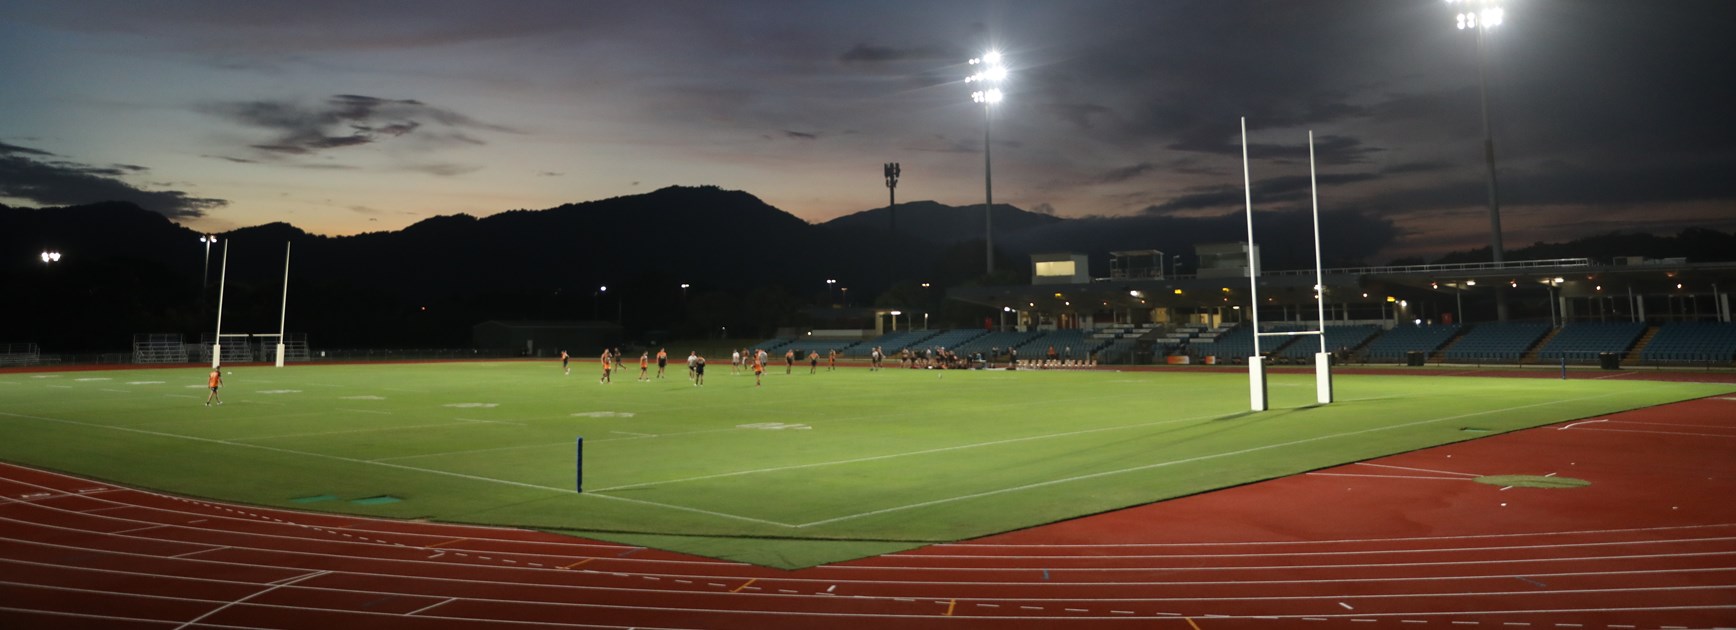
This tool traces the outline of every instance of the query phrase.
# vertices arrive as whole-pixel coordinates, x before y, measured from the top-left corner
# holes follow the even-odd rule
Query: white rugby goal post
[[[1314,297],[1317,303],[1318,316],[1316,330],[1262,333],[1259,317],[1257,252],[1253,234],[1253,219],[1251,199],[1251,179],[1248,162],[1246,121],[1244,116],[1241,120],[1247,231],[1248,273],[1250,289],[1253,353],[1248,359],[1250,386],[1250,408],[1254,411],[1266,411],[1269,407],[1265,359],[1260,350],[1260,339],[1265,336],[1284,336],[1315,335],[1319,340],[1320,350],[1315,355],[1317,402],[1324,405],[1333,402],[1331,357],[1326,348],[1324,316],[1324,290],[1320,236],[1317,182],[1312,130],[1308,135],[1313,216],[1313,228],[1316,280]]]

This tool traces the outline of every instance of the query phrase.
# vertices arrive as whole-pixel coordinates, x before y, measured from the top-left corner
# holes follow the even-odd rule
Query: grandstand
[[[907,330],[888,333],[851,347],[846,354],[852,357],[868,357],[874,347],[879,347],[889,355],[902,348],[919,346],[929,338],[941,334],[945,330]]]
[[[1446,360],[1456,362],[1519,362],[1526,352],[1552,329],[1548,323],[1527,323],[1494,323],[1477,325],[1455,342],[1447,346],[1441,356]]]
[[[1610,323],[1593,322],[1588,323],[1569,323],[1561,328],[1555,335],[1546,341],[1538,355],[1539,359],[1553,362],[1564,359],[1571,362],[1595,362],[1602,353],[1626,354],[1646,331],[1646,324],[1636,322]]]
[[[1040,334],[1035,332],[1001,331],[988,333],[965,342],[961,342],[954,347],[954,351],[964,355],[974,354],[979,352],[993,360],[997,360],[1004,356],[1008,348],[1018,347]]]
[[[934,336],[920,341],[920,346],[906,346],[916,350],[927,348],[946,348],[955,352],[961,352],[960,347],[970,341],[984,335],[988,332],[980,329],[950,329],[942,332]],[[903,347],[895,348],[889,346],[885,349],[889,353],[895,353]]]
[[[1325,346],[1328,352],[1336,352],[1340,350],[1352,350],[1361,346],[1374,336],[1380,332],[1380,326],[1371,324],[1347,325],[1332,325],[1328,324],[1324,331],[1326,341]],[[1320,341],[1315,336],[1298,336],[1275,352],[1275,356],[1295,360],[1309,359],[1320,350]]]
[[[1460,331],[1461,327],[1450,325],[1409,326],[1397,326],[1387,331],[1368,343],[1362,354],[1363,360],[1367,362],[1402,361],[1409,352],[1421,352],[1427,355],[1435,353],[1450,339]]]
[[[1251,327],[1243,325],[1238,325],[1227,330],[1217,332],[1216,336],[1202,335],[1194,342],[1188,345],[1188,354],[1195,357],[1216,357],[1220,359],[1244,359],[1254,353],[1254,339]]]
[[[1709,322],[1680,322],[1665,325],[1659,328],[1657,333],[1641,350],[1641,361],[1656,364],[1678,362],[1707,363],[1711,362],[1726,363],[1736,359],[1736,324]]]

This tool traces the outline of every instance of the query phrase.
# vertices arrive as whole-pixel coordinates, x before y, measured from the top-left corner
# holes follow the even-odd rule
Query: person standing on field
[[[696,355],[697,359],[695,366],[695,386],[703,386],[703,381],[705,369],[706,361],[703,355]]]
[[[611,352],[606,348],[600,355],[602,374],[598,383],[606,384],[611,382],[611,372],[613,364]]]
[[[752,368],[756,379],[755,383],[757,387],[761,386],[761,381],[764,370],[764,362],[756,356],[752,363]]]
[[[667,355],[666,348],[660,348],[660,349],[656,356],[657,362],[657,369],[656,378],[663,379],[667,361]]]
[[[836,364],[838,356],[838,350],[834,349],[829,351],[828,358],[828,371],[836,371]]]
[[[570,369],[569,364],[570,356],[566,350],[562,350],[560,354],[561,361],[564,374],[570,375]]]
[[[731,371],[732,375],[739,373],[742,366],[742,355],[741,351],[737,349],[732,351],[731,363],[732,363]]]
[[[696,370],[699,360],[699,358],[696,351],[690,351],[690,355],[688,360],[689,374],[689,379],[697,385],[696,376]]]
[[[808,358],[810,365],[810,374],[814,374],[817,373],[817,369],[819,358],[817,351],[810,351]]]
[[[641,372],[638,380],[642,382],[647,382],[650,380],[649,373],[649,356],[648,352],[642,352],[640,363]]]
[[[793,366],[795,359],[793,349],[788,349],[785,356],[786,364],[786,374],[791,374],[793,370]]]
[[[222,404],[218,391],[222,384],[222,377],[220,367],[213,367],[208,376],[208,385],[210,392],[204,406],[211,406],[211,403],[214,399],[218,405]]]

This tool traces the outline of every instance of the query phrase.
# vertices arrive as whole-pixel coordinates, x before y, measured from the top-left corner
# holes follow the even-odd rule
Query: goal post
[[[1316,394],[1319,405],[1333,402],[1331,357],[1326,347],[1324,309],[1324,286],[1320,237],[1318,193],[1312,130],[1308,135],[1316,280],[1314,288],[1318,316],[1316,329],[1310,331],[1262,332],[1259,317],[1258,282],[1259,270],[1254,236],[1251,196],[1251,178],[1248,159],[1246,121],[1244,116],[1241,120],[1242,149],[1244,168],[1248,264],[1247,270],[1250,286],[1250,308],[1252,327],[1253,355],[1248,358],[1250,385],[1250,408],[1254,411],[1266,411],[1269,407],[1265,358],[1260,349],[1260,338],[1267,336],[1315,335],[1319,340],[1319,352],[1315,353]]]

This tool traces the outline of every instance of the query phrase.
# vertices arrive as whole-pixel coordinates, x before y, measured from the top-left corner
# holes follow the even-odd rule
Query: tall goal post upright
[[[275,350],[275,367],[280,368],[284,367],[285,361],[286,346],[285,342],[288,281],[291,246],[291,242],[286,242],[282,306],[280,312],[280,330]]]
[[[224,298],[226,286],[227,252],[229,241],[225,238],[222,264],[220,275],[220,291],[216,325],[216,333],[212,349],[212,368],[217,369],[220,365],[222,353],[221,333]]]
[[[1325,340],[1324,285],[1319,220],[1317,179],[1313,135],[1311,130],[1308,134],[1313,233],[1316,269],[1315,297],[1317,304],[1317,326],[1315,330],[1265,333],[1260,328],[1257,286],[1257,264],[1254,245],[1251,197],[1251,180],[1248,163],[1245,117],[1241,120],[1247,225],[1248,274],[1250,283],[1251,320],[1254,352],[1248,360],[1250,383],[1250,408],[1254,411],[1266,411],[1269,407],[1265,361],[1260,349],[1260,339],[1264,336],[1285,336],[1314,335],[1319,338],[1319,350],[1315,355],[1317,402],[1323,404],[1334,402],[1331,371],[1331,356],[1327,349]]]
[[[1250,386],[1250,408],[1254,411],[1266,411],[1269,407],[1266,374],[1266,369],[1263,356],[1260,350],[1260,330],[1257,285],[1257,265],[1253,234],[1251,195],[1251,180],[1249,167],[1246,132],[1246,121],[1245,116],[1240,119],[1244,173],[1244,185],[1246,209],[1247,239],[1246,248],[1248,255],[1247,273],[1250,285],[1250,306],[1253,340],[1253,353],[1248,359]]]
[[[1333,388],[1331,368],[1331,356],[1325,340],[1324,286],[1319,217],[1318,193],[1313,133],[1311,129],[1308,133],[1310,160],[1310,175],[1316,270],[1315,294],[1317,305],[1319,340],[1319,352],[1315,354],[1315,363],[1317,398],[1318,404],[1327,404],[1333,402]]]

